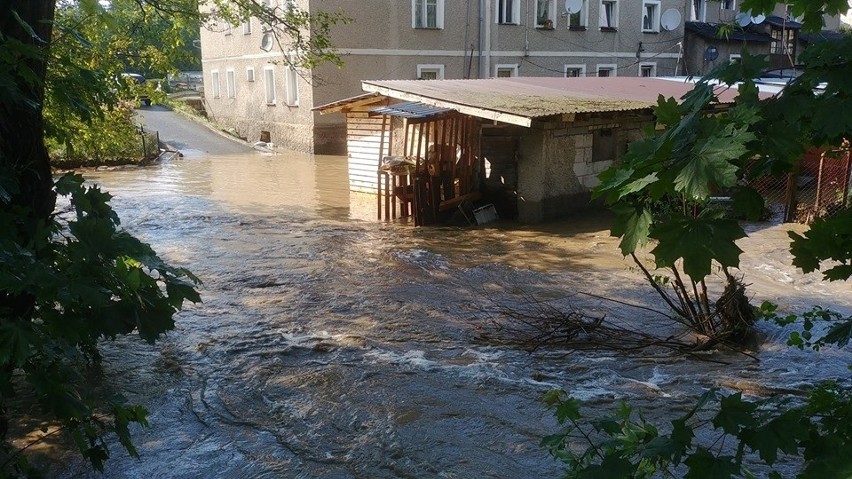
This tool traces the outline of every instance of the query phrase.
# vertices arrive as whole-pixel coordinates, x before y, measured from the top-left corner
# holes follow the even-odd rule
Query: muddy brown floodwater
[[[560,466],[538,445],[542,436],[556,431],[553,418],[539,400],[551,388],[564,388],[597,413],[609,410],[626,397],[654,419],[688,408],[697,394],[711,386],[748,393],[800,390],[822,379],[846,375],[847,353],[829,348],[817,355],[784,347],[785,330],[762,324],[761,363],[729,353],[715,352],[713,358],[730,362],[728,366],[655,354],[629,356],[603,352],[527,351],[491,345],[478,340],[486,322],[476,309],[494,300],[512,304],[520,290],[606,314],[611,320],[634,324],[644,329],[660,327],[650,313],[585,296],[563,297],[573,291],[585,291],[658,307],[639,274],[619,254],[606,229],[606,218],[587,216],[534,227],[421,228],[376,222],[373,198],[347,192],[345,158],[291,154],[191,158],[142,169],[89,172],[88,178],[116,196],[113,202],[127,229],[150,243],[167,261],[192,269],[203,281],[203,302],[178,314],[177,329],[155,346],[127,339],[105,344],[107,384],[149,408],[151,427],[133,431],[141,459],[130,458],[117,447],[104,472],[108,478],[543,478],[560,476]],[[814,303],[852,313],[850,284],[823,284],[817,275],[803,275],[792,269],[783,226],[756,225],[748,227],[753,236],[743,241],[745,277],[756,300],[776,300],[785,311],[801,311]],[[57,477],[95,477],[75,455],[46,445],[35,451],[59,462]]]

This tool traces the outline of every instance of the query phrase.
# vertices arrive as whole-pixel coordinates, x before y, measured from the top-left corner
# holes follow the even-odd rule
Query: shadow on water
[[[478,339],[488,324],[478,311],[493,300],[518,305],[528,293],[603,314],[614,321],[667,331],[651,313],[570,292],[586,291],[659,308],[638,274],[621,256],[602,216],[592,215],[534,227],[420,228],[374,222],[374,199],[346,191],[346,158],[294,155],[190,159],[146,169],[92,173],[91,178],[115,195],[114,204],[129,230],[152,244],[170,262],[189,267],[204,280],[203,302],[180,313],[176,331],[152,348],[130,337],[104,345],[107,383],[150,408],[152,427],[134,432],[142,459],[137,461],[117,451],[107,465],[106,478],[197,477],[389,478],[394,477],[559,477],[559,467],[539,446],[540,437],[553,431],[556,423],[538,400],[549,388],[565,388],[598,412],[611,409],[622,398],[630,398],[654,419],[689,407],[695,394],[710,386],[752,391],[788,386],[793,378],[824,378],[845,373],[846,359],[830,350],[816,362],[810,353],[783,348],[783,336],[769,326],[761,363],[721,352],[716,355],[732,364],[726,367],[659,355],[629,356],[603,352],[527,351],[485,344]],[[780,231],[772,230],[752,245],[758,251],[744,259],[756,295],[785,293],[785,305],[811,302],[824,286],[785,267]],[[73,454],[38,448],[35,452],[63,462],[61,477],[96,477]],[[834,303],[851,310],[848,298],[833,284]]]

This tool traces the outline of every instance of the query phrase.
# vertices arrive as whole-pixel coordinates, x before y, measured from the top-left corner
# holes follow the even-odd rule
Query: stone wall
[[[518,171],[518,221],[525,223],[532,223],[560,217],[590,207],[591,189],[598,184],[597,175],[620,159],[626,151],[628,143],[643,138],[642,129],[653,124],[653,119],[650,113],[639,114],[626,112],[606,117],[593,117],[570,122],[555,122],[535,125],[521,138]],[[608,130],[614,143],[612,160],[595,159],[594,137],[596,131]]]

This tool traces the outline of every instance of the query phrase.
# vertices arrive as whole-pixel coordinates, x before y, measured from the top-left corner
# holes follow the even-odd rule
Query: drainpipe
[[[484,53],[485,59],[483,67],[484,67],[481,78],[488,78],[490,74],[491,46],[491,35],[492,15],[491,6],[493,2],[490,0],[482,0],[485,7],[485,11],[483,16],[484,20],[483,24],[484,26],[484,43],[485,41]]]
[[[485,20],[485,3],[489,0],[480,0],[479,11],[479,20],[478,43],[478,78],[483,78],[484,58],[483,52]]]

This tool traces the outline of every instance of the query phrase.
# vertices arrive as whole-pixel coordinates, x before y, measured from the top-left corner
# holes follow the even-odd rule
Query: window
[[[412,0],[413,4],[412,15],[413,28],[426,29],[442,29],[444,26],[443,22],[444,4],[444,0]]]
[[[741,54],[730,54],[729,57],[729,61],[730,63],[734,63],[740,61],[741,59]]]
[[[219,73],[216,69],[211,72],[211,87],[213,98],[220,98],[220,84]]]
[[[232,25],[230,23],[225,26],[224,33],[226,35],[232,35],[233,31]]]
[[[254,82],[255,80],[255,72],[253,67],[247,67],[246,72],[246,81],[249,82]]]
[[[660,32],[660,1],[645,1],[643,4],[642,32]]]
[[[608,77],[612,76],[612,77],[616,76],[617,64],[598,64],[596,67],[598,77]]]
[[[587,25],[587,12],[588,6],[586,0],[583,0],[581,8],[576,12],[569,14],[569,30],[578,30],[582,31],[586,29]]]
[[[417,66],[417,79],[424,80],[438,80],[444,78],[444,65],[440,64],[421,64]]]
[[[639,77],[656,77],[656,63],[639,63]]]
[[[495,76],[498,78],[503,78],[514,77],[518,76],[519,64],[497,64],[495,67]]]
[[[519,24],[520,12],[520,6],[521,0],[497,0],[497,15],[496,22],[499,24]]]
[[[275,105],[276,103],[275,73],[274,66],[266,66],[264,70],[265,96],[267,105]]]
[[[736,0],[722,0],[721,5],[723,10],[736,10]]]
[[[252,26],[251,19],[246,19],[243,24],[242,27],[244,36],[245,35],[250,35],[252,32]]]
[[[706,0],[693,0],[691,5],[692,9],[691,14],[691,20],[693,21],[706,22],[706,13],[707,7]]]
[[[777,54],[790,55],[795,57],[796,37],[796,30],[790,28],[786,29],[773,28],[769,31],[774,42],[770,53]]]
[[[600,23],[600,29],[604,31],[615,31],[618,26],[618,2],[615,0],[603,0],[601,3],[599,25]]]
[[[564,66],[565,77],[584,77],[586,74],[586,68],[585,64],[569,64]]]
[[[226,70],[226,89],[228,98],[235,98],[236,96],[235,74],[233,69]]]
[[[556,22],[556,0],[536,0],[536,11],[535,15],[536,21],[536,28],[551,29],[555,28]]]
[[[299,76],[296,70],[291,66],[285,68],[286,98],[287,105],[292,106],[298,106],[299,98]]]
[[[608,161],[612,161],[616,160],[616,139],[615,131],[611,128],[606,128],[604,129],[599,129],[592,132],[593,139],[592,146],[592,162]]]

